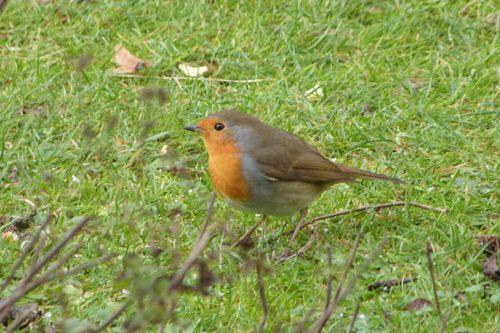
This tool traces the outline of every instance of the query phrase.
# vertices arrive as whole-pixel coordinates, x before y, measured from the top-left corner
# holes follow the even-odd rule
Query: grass
[[[266,331],[289,331],[315,306],[319,316],[325,295],[327,247],[332,246],[334,277],[338,280],[359,228],[364,230],[356,265],[369,253],[386,232],[391,240],[326,326],[327,330],[346,330],[357,301],[361,306],[356,331],[438,331],[439,319],[433,308],[414,313],[401,310],[418,296],[434,300],[425,255],[425,241],[431,241],[439,295],[450,332],[495,332],[499,326],[499,286],[482,275],[484,254],[474,237],[481,234],[500,234],[498,219],[498,135],[499,85],[498,8],[493,1],[272,1],[256,2],[222,1],[74,1],[46,2],[10,0],[0,18],[0,215],[25,215],[27,208],[21,197],[35,202],[41,213],[52,212],[56,218],[50,234],[58,235],[69,228],[78,216],[98,216],[91,229],[79,239],[85,246],[69,265],[94,259],[103,250],[116,251],[123,258],[132,252],[148,265],[138,279],[154,270],[168,270],[175,258],[170,250],[178,246],[184,257],[195,241],[212,188],[206,172],[207,157],[200,140],[181,127],[223,108],[237,108],[305,138],[323,153],[344,163],[403,178],[412,184],[403,186],[374,182],[335,186],[309,209],[312,216],[375,203],[405,200],[449,209],[448,213],[396,208],[380,212],[349,216],[320,223],[319,238],[304,257],[278,265],[268,262],[272,269],[264,276],[270,312]],[[210,252],[222,252],[210,265],[220,278],[207,297],[188,295],[178,300],[177,321],[168,328],[194,331],[253,331],[257,326],[261,313],[255,272],[245,269],[245,256],[221,245],[229,237],[220,232],[210,243]],[[68,317],[99,324],[127,297],[123,289],[134,289],[133,282],[117,280],[125,261],[118,260],[65,281],[47,285],[31,294],[25,301],[37,301],[45,314],[39,321],[42,326]],[[216,77],[231,79],[271,78],[260,84],[222,84],[194,81],[183,82],[112,78],[114,46],[119,42],[139,57],[154,62],[144,75],[179,75],[177,63],[207,61],[220,65]],[[257,220],[255,216],[233,210],[218,201],[214,220],[239,236]],[[270,244],[265,236],[278,234],[283,227],[292,225],[288,218],[272,218],[259,233],[261,237],[255,251],[281,253],[286,247],[286,237]],[[5,275],[18,254],[20,242],[0,238],[0,276]],[[418,281],[384,292],[365,289],[373,281],[414,276]],[[137,99],[141,88],[161,86],[168,94],[167,104]],[[193,175],[191,182],[164,170],[174,165],[185,165]],[[311,102],[302,94],[319,82],[325,95]],[[75,59],[92,54],[92,63],[81,72],[75,66]],[[151,244],[168,250],[155,259],[147,249]],[[169,132],[164,140],[143,141],[160,132]],[[119,331],[132,309],[108,331]],[[456,291],[465,291],[467,301],[453,299]],[[310,232],[302,231],[298,242],[305,244]],[[489,294],[483,295],[483,283],[490,283]]]

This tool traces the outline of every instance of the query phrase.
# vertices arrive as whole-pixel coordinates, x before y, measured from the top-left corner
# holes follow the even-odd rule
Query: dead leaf
[[[416,299],[405,306],[404,309],[406,311],[418,311],[426,307],[431,306],[432,306],[432,302],[424,298],[418,298]]]
[[[500,270],[498,267],[496,254],[493,254],[488,258],[486,262],[483,263],[483,274],[488,277],[492,278],[495,282],[496,281],[500,280]]]
[[[382,288],[383,291],[387,291],[394,287],[409,283],[414,281],[417,279],[411,278],[405,278],[401,279],[394,279],[386,281],[377,281],[367,286],[368,290],[374,290]]]
[[[484,235],[479,235],[481,236],[477,236],[478,241],[480,246],[489,254],[494,254],[500,252],[500,236]]]
[[[143,60],[133,55],[124,47],[120,44],[115,47],[115,61],[120,67],[113,69],[113,73],[117,74],[121,74],[132,73],[139,71],[151,65],[152,64],[148,61]]]
[[[304,93],[304,96],[308,99],[306,100],[313,101],[319,99],[319,98],[324,96],[324,92],[319,83],[317,83],[314,87],[308,90]]]
[[[411,92],[415,92],[422,88],[426,85],[426,81],[422,80],[408,80],[407,83],[409,88]]]
[[[461,291],[457,292],[454,296],[454,298],[461,302],[467,302],[467,298],[465,292]]]
[[[202,76],[210,71],[209,67],[205,65],[199,66],[194,66],[187,63],[179,63],[178,67],[186,76],[191,77],[197,77]]]
[[[365,103],[362,108],[362,112],[363,116],[368,117],[372,115],[374,113],[375,109],[370,103]]]

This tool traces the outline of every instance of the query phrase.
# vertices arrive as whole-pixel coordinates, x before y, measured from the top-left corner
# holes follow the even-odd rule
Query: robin
[[[213,183],[218,193],[232,206],[241,210],[246,210],[265,215],[291,215],[299,211],[299,221],[289,242],[289,249],[305,219],[308,206],[333,184],[351,182],[358,178],[389,181],[395,183],[402,183],[401,180],[383,175],[350,167],[331,161],[299,137],[273,127],[248,114],[234,110],[225,110],[211,115],[201,120],[197,125],[190,125],[183,127],[187,130],[200,133],[209,155],[209,172]],[[263,219],[240,239],[248,237],[263,221]]]

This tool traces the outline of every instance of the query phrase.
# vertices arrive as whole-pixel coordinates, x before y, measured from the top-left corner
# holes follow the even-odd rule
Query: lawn
[[[79,332],[99,325],[129,299],[133,302],[105,331],[154,332],[165,322],[165,332],[248,332],[257,329],[262,312],[255,266],[262,267],[268,310],[265,332],[302,330],[312,328],[323,312],[330,270],[333,274],[333,288],[336,289],[358,233],[363,232],[353,266],[354,272],[386,234],[388,241],[326,323],[324,331],[347,331],[358,303],[359,311],[353,332],[436,332],[441,325],[434,303],[416,312],[405,307],[419,297],[435,303],[425,246],[430,242],[438,298],[450,332],[497,332],[500,325],[500,285],[482,273],[486,255],[476,236],[500,234],[498,197],[500,9],[495,1],[72,1],[10,0],[0,15],[0,248],[0,279],[5,278],[29,238],[50,213],[52,217],[43,252],[86,216],[94,218],[63,252],[68,254],[72,246],[82,247],[63,265],[67,270],[111,252],[117,256],[82,273],[39,286],[18,303],[36,303],[42,314],[29,325],[34,333],[52,325],[65,332]],[[235,108],[254,115],[268,123],[301,136],[327,156],[345,164],[405,179],[406,185],[370,181],[334,186],[309,208],[311,217],[372,204],[402,201],[442,208],[447,212],[401,207],[351,214],[319,222],[316,237],[311,228],[300,231],[296,250],[315,237],[311,247],[303,256],[277,264],[276,255],[286,250],[288,236],[284,232],[295,225],[297,217],[270,217],[251,248],[231,248],[226,245],[250,228],[261,217],[233,209],[217,199],[210,225],[213,235],[196,267],[186,277],[185,284],[199,286],[204,292],[180,292],[157,299],[169,285],[148,288],[156,276],[174,274],[197,241],[213,188],[207,173],[207,155],[200,138],[182,127],[225,108]],[[113,77],[115,46],[119,44],[152,65],[138,73],[146,78]],[[161,80],[154,77],[184,76],[178,64],[209,64],[213,71],[207,78],[235,80],[266,79],[260,82],[220,82],[208,80]],[[31,208],[24,200],[30,200],[38,210],[25,231],[12,230],[11,216],[26,216]],[[0,298],[9,297],[41,249],[32,252]],[[413,282],[384,290],[367,290],[372,282],[413,277]],[[305,94],[318,83],[323,93]],[[329,271],[327,252],[331,247],[333,262]]]

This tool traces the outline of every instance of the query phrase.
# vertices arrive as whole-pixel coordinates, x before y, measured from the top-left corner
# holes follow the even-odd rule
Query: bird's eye
[[[225,128],[224,124],[220,123],[216,123],[214,127],[214,128],[216,131],[220,131],[224,129]]]

